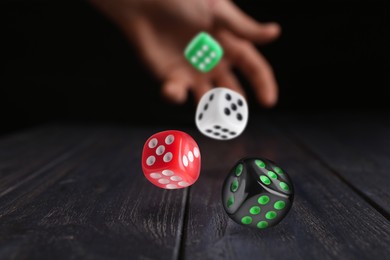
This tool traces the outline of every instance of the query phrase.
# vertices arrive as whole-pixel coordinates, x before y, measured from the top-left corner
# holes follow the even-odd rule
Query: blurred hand
[[[278,87],[271,66],[264,57],[256,48],[254,44],[266,44],[276,39],[280,33],[280,26],[275,23],[259,23],[240,10],[235,4],[228,0],[90,0],[91,3],[120,27],[127,37],[135,46],[141,57],[150,68],[153,73],[162,83],[162,95],[170,101],[181,104],[187,100],[188,92],[191,90],[197,103],[205,92],[216,86],[223,86],[234,90],[246,96],[239,81],[232,71],[233,67],[238,68],[251,84],[257,99],[264,107],[270,107],[276,104],[278,95]],[[184,49],[193,37],[200,31],[205,31],[212,35],[220,43],[224,50],[224,55],[219,64],[207,73],[198,72],[184,57]]]

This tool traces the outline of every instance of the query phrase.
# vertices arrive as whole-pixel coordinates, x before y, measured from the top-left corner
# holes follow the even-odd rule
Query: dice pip
[[[195,120],[198,130],[203,134],[208,137],[219,140],[229,140],[238,137],[243,132],[246,127],[248,119],[248,106],[244,97],[237,92],[225,87],[218,87],[210,90],[201,97],[196,109]]]
[[[292,206],[294,195],[293,184],[288,174],[269,159],[257,157],[246,157],[239,160],[230,171],[224,181],[222,191],[222,202],[225,210],[229,217],[237,223],[246,226],[254,228],[261,229],[277,225],[287,214]]]
[[[151,183],[158,187],[166,189],[178,189],[187,187],[195,183],[199,176],[201,167],[201,156],[199,148],[194,139],[187,133],[177,130],[166,130],[154,134],[147,139],[143,147],[142,156],[142,169],[145,176]]]
[[[184,56],[193,67],[199,71],[203,73],[207,72],[211,70],[218,64],[222,57],[224,52],[221,46],[212,36],[205,32],[201,32],[195,36],[190,42],[187,46],[184,51]]]

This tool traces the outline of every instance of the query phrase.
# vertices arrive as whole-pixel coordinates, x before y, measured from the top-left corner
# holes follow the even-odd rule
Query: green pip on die
[[[262,229],[277,225],[287,214],[292,206],[294,195],[293,184],[288,174],[269,159],[256,157],[246,157],[239,160],[230,171],[224,181],[222,191],[222,200],[224,208],[229,217],[239,224],[253,228]]]
[[[192,39],[185,49],[184,54],[186,59],[194,68],[203,73],[209,72],[218,64],[222,57],[224,52],[221,46],[212,36],[205,32],[200,32]]]

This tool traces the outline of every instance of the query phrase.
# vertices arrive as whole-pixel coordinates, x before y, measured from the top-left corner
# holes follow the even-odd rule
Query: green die
[[[212,37],[208,34],[204,32],[201,32],[193,38],[186,48],[184,54],[189,63],[193,65],[198,71],[203,72],[207,72],[214,68],[218,63],[221,59],[223,55],[223,50],[219,43]]]

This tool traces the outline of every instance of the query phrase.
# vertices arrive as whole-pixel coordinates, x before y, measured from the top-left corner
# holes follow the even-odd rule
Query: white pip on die
[[[204,94],[197,105],[195,118],[196,126],[201,133],[211,138],[219,140],[229,140],[237,137],[245,130],[248,120],[248,105],[244,97],[239,93],[228,88],[222,87],[218,87],[210,90]]]

